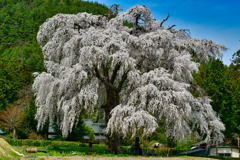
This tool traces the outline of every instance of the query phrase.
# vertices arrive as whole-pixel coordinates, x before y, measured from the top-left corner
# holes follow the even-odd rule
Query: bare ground
[[[188,158],[172,157],[157,158],[141,157],[99,157],[83,156],[63,156],[65,157],[57,156],[38,156],[38,158],[44,158],[46,160],[212,160],[209,158],[204,158],[192,157]],[[21,160],[26,160],[26,158],[22,157]]]

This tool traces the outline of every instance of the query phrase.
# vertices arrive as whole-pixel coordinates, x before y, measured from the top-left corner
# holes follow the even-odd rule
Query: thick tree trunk
[[[111,138],[110,135],[106,135],[107,145],[108,149],[111,154],[121,154],[123,153],[121,148],[122,144],[123,137],[118,135],[114,133]],[[114,93],[110,91],[108,92],[107,105],[106,104],[104,108],[105,108],[105,121],[107,125],[111,117],[110,113],[113,108],[117,105],[119,104],[119,95]]]
[[[115,134],[114,133],[112,137],[109,136],[111,135],[106,135],[108,149],[111,154],[123,154],[122,150],[121,146],[122,148],[122,144],[123,138],[122,136],[119,136]]]

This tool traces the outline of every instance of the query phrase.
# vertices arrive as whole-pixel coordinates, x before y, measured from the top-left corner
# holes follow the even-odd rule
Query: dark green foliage
[[[240,50],[238,50],[238,51],[234,53],[232,57],[234,59],[230,60],[232,61],[232,63],[230,67],[233,71],[234,70],[240,71]]]
[[[195,83],[204,89],[211,98],[213,100],[211,104],[213,108],[217,113],[221,120],[225,125],[226,129],[224,133],[226,137],[230,138],[233,133],[240,133],[239,121],[240,117],[239,116],[240,110],[239,106],[240,102],[239,94],[240,96],[239,85],[239,79],[240,75],[239,71],[233,70],[223,64],[223,62],[218,59],[208,63],[202,64],[198,73],[193,75]]]
[[[16,98],[17,93],[19,92],[22,87],[30,83],[31,83],[31,75],[29,71],[28,72],[28,68],[26,65],[24,60],[23,63],[18,64],[16,63],[8,63],[4,61],[0,60],[0,109],[3,108],[5,108],[7,104],[14,102],[14,101]]]
[[[21,61],[24,57],[26,59],[26,63],[32,73],[36,71],[40,72],[44,71],[43,64],[43,57],[41,51],[41,49],[37,43],[36,38],[39,27],[43,23],[49,18],[59,13],[74,14],[81,12],[86,12],[94,14],[98,14],[102,15],[107,13],[109,8],[96,2],[81,1],[73,0],[61,0],[63,1],[55,0],[23,0],[19,1],[9,0],[0,0],[0,4],[4,4],[4,7],[0,9],[0,59],[6,59],[12,61],[14,57]]]
[[[26,116],[24,123],[24,127],[20,130],[22,131],[18,131],[19,138],[25,139],[28,138],[28,135],[30,132],[32,130],[36,132],[37,132],[37,121],[35,119],[36,110],[35,101],[35,97],[33,94],[30,100],[30,105],[25,108],[24,110],[25,118]]]

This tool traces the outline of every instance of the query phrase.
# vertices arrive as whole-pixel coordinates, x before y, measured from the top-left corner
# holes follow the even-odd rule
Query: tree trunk
[[[13,138],[15,142],[15,138],[16,130],[17,129],[13,128]]]
[[[123,136],[120,136],[114,133],[113,134],[111,138],[110,135],[106,135],[107,145],[108,149],[111,155],[112,155],[114,150],[114,154],[121,154],[123,153],[121,148],[123,139]],[[105,121],[107,125],[111,117],[110,113],[113,108],[117,105],[119,104],[119,95],[114,93],[113,91],[108,91],[107,98],[107,105],[105,105]]]
[[[110,135],[106,135],[107,142],[107,146],[110,153],[111,154],[123,154],[122,150],[121,146],[122,148],[122,144],[123,138],[122,136],[119,136],[114,133],[113,132],[113,136],[111,138]]]

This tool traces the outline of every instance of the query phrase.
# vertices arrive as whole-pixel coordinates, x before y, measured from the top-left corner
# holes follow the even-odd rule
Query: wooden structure
[[[209,148],[207,148],[207,144],[203,141],[192,145],[194,147],[192,147],[193,149],[189,151],[180,154],[183,155],[188,155],[192,156],[196,155],[200,155],[209,156],[207,155],[214,156],[221,156],[234,157],[238,158],[240,157],[239,153],[240,147],[225,143],[212,144],[211,143]]]

